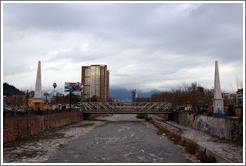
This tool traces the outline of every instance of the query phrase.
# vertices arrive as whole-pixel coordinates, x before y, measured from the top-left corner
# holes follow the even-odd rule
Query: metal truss
[[[174,112],[170,110],[172,105],[170,103],[158,102],[82,102],[81,105],[81,111],[85,113],[102,114],[137,114],[141,113],[150,114],[162,114]]]

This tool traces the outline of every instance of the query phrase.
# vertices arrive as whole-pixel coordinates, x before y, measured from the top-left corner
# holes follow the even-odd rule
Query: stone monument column
[[[213,107],[213,112],[216,114],[220,115],[224,114],[224,104],[221,92],[220,81],[219,74],[218,63],[219,62],[215,61],[215,71],[214,86],[214,92]]]
[[[42,94],[41,78],[41,61],[39,61],[38,64],[37,74],[36,81],[35,92],[33,100],[34,106],[34,110],[42,110],[42,101],[43,103]]]

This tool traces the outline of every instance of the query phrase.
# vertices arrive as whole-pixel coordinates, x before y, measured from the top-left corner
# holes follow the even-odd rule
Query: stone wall
[[[190,114],[187,112],[180,112],[175,115],[175,116],[174,120],[179,123],[196,129],[216,136],[230,140],[242,142],[243,140],[243,122],[239,121],[237,117],[219,117],[200,115]]]
[[[50,114],[40,115],[30,115],[19,117],[7,117],[3,118],[3,143],[5,143],[16,140],[17,139],[24,138],[30,136],[39,134],[51,128],[55,128],[70,124],[78,121],[83,120],[83,112],[79,112],[75,111],[77,112],[63,112]]]

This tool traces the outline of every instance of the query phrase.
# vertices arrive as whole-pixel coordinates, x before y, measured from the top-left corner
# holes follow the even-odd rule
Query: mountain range
[[[133,89],[131,90],[129,90],[121,88],[112,88],[109,90],[109,94],[110,98],[111,98],[115,100],[127,100],[131,101],[132,97],[132,93]],[[4,96],[19,95],[23,95],[26,93],[22,91],[21,91],[12,85],[7,84],[9,83],[4,83],[3,86],[3,94]],[[149,97],[153,94],[159,92],[158,90],[152,90],[147,92],[139,91],[137,89],[137,96],[135,97],[143,98],[147,98]],[[49,98],[51,98],[54,94],[54,92],[52,91],[48,91],[49,94]],[[43,93],[47,92],[47,91],[43,91]]]
[[[4,83],[3,86],[3,95],[6,96],[19,95],[23,95],[26,93],[22,91],[21,91],[12,85],[7,84],[9,83]]]
[[[132,98],[132,91],[134,90],[129,90],[125,89],[121,88],[123,89],[111,89],[109,90],[109,94],[110,98],[117,100],[121,99],[125,100],[123,99],[127,99],[131,100]],[[151,96],[151,95],[160,91],[157,90],[152,90],[147,92],[139,91],[137,89],[137,96],[135,97],[143,98],[147,98]]]

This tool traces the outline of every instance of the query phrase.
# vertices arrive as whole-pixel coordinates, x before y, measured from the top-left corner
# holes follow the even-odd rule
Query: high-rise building
[[[93,65],[89,66],[82,66],[82,73],[81,82],[82,82],[84,87],[84,91],[82,92],[82,96],[86,99],[92,98],[95,95],[100,98],[100,101],[104,102],[108,100],[109,98],[109,70],[107,70],[107,65]]]

